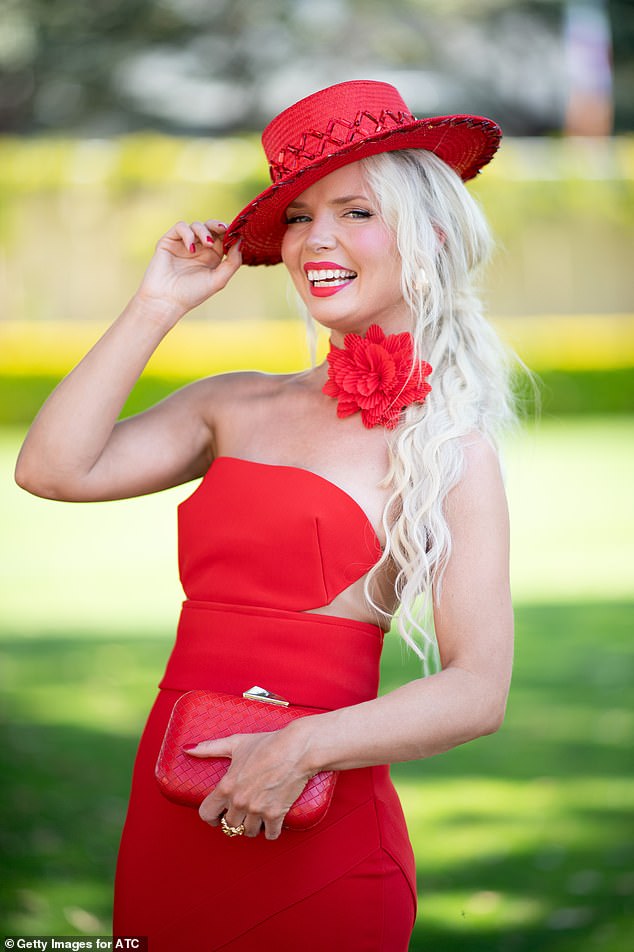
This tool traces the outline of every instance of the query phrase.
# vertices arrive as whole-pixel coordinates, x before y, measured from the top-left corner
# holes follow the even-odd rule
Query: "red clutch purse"
[[[255,733],[279,730],[295,719],[316,714],[315,709],[290,705],[282,699],[256,687],[245,693],[242,697],[204,690],[195,690],[182,695],[175,703],[156,764],[155,775],[163,794],[176,803],[197,807],[219,782],[230,766],[230,758],[199,758],[188,755],[182,748],[186,745],[224,737],[239,733]],[[324,817],[332,798],[337,774],[332,771],[322,771],[311,778],[286,815],[283,826],[288,829],[303,830],[312,827]]]

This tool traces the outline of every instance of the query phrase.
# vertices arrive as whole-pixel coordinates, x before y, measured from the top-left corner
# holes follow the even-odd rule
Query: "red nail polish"
[[[195,243],[192,243],[189,248],[190,253],[195,253],[196,249],[196,247]]]
[[[214,242],[214,239],[210,236],[206,236],[206,241],[211,244],[215,243]]]
[[[183,745],[181,749],[184,751],[188,751],[193,749],[197,747],[199,743],[195,742],[197,743],[191,743]]]

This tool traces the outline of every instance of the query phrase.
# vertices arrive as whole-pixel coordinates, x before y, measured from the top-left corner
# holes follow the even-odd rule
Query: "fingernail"
[[[183,745],[182,745],[181,749],[184,751],[188,751],[192,750],[198,746],[200,745],[196,742],[197,743],[191,743]]]
[[[223,229],[227,229],[228,225],[222,222],[218,222],[216,226]]]
[[[215,243],[214,242],[214,239],[210,236],[206,236],[206,241],[211,244]]]
[[[189,246],[189,250],[191,254],[195,253],[196,249],[196,247],[195,243],[193,243]]]

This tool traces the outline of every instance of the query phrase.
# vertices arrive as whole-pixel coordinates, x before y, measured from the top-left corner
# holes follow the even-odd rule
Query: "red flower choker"
[[[380,326],[373,324],[368,329],[364,337],[350,332],[345,336],[343,350],[332,344],[328,356],[328,380],[323,388],[323,393],[338,400],[337,415],[342,419],[360,411],[363,424],[368,429],[379,425],[393,430],[398,424],[402,411],[411,404],[423,402],[432,387],[424,380],[433,370],[427,362],[419,361],[416,367],[413,363],[413,338],[409,332],[385,335]]]

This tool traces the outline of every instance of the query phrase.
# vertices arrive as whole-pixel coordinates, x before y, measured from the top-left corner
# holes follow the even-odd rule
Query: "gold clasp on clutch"
[[[243,693],[244,698],[278,706],[288,707],[290,702],[279,696],[274,694],[259,686],[255,686]]]

